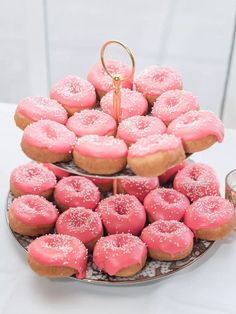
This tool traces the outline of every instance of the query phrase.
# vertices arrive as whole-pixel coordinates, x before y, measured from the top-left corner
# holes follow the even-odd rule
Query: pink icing
[[[40,196],[36,195],[24,195],[20,197],[15,199],[14,200],[9,210],[12,215],[19,221],[24,224],[32,226],[40,226],[54,224],[58,217],[58,211],[55,206],[44,198]]]
[[[145,138],[140,139],[135,143],[130,146],[128,154],[128,157],[141,157],[159,152],[163,152],[168,151],[175,150],[181,147],[182,145],[181,141],[178,137],[171,135],[167,134],[163,134],[161,135],[152,135]]]
[[[178,90],[170,90],[160,95],[154,104],[152,112],[152,115],[157,117],[161,119],[164,123],[168,125],[171,121],[175,119],[181,115],[191,110],[198,110],[199,108],[197,100],[195,96],[191,93],[187,91],[176,89]]]
[[[50,97],[58,102],[63,105],[72,108],[76,108],[79,110],[95,107],[94,106],[96,102],[96,97],[95,90],[91,83],[87,81],[76,76],[67,76],[62,80],[58,81],[53,87],[50,93]]]
[[[54,165],[49,163],[44,163],[43,165],[55,174],[56,177],[60,179],[64,177],[66,177],[70,175],[70,173],[66,171],[61,169]]]
[[[21,191],[21,193],[28,194],[41,194],[46,191],[55,187],[56,183],[56,178],[54,174],[49,170],[41,164],[33,163],[28,163],[19,166],[12,171],[10,178],[11,185],[15,187],[16,189]]]
[[[222,142],[224,137],[224,128],[223,124],[219,118],[212,112],[208,111],[201,110],[199,111],[190,111],[180,116],[176,119],[171,122],[168,127],[167,132],[175,135],[181,138],[186,141],[191,141],[201,139],[207,136],[212,135],[216,136],[218,142]]]
[[[97,110],[84,110],[79,113],[75,113],[73,116],[69,118],[67,124],[66,123],[67,128],[74,132],[78,137],[80,137],[86,135],[94,134],[101,135],[110,135],[110,134],[115,132],[116,128],[116,121],[109,115],[101,111]]]
[[[98,184],[111,184],[113,181],[113,179],[107,179],[99,178],[93,177],[95,178],[89,178],[93,183],[97,185]]]
[[[146,220],[146,214],[143,206],[138,200],[135,196],[130,195],[116,194],[105,199],[101,201],[99,205],[96,210],[100,215],[104,226],[109,234],[120,233],[131,233],[135,235],[138,235],[144,227]]]
[[[159,175],[159,180],[161,184],[164,184],[169,181],[173,179],[177,173],[181,170],[186,166],[190,163],[189,162],[188,160],[184,160],[183,162],[177,165],[170,167],[165,173],[160,176]]]
[[[142,177],[137,176],[137,177],[128,178],[122,179],[120,179],[120,183],[122,187],[127,194],[133,195],[139,199],[142,203],[148,193],[159,186],[159,182],[158,177],[152,177],[148,178]]]
[[[193,234],[189,228],[184,224],[178,221],[174,220],[165,221],[163,220],[158,220],[151,224],[146,227],[143,231],[141,235],[142,242],[146,243],[148,248],[153,249],[160,250],[171,255],[173,257],[178,253],[185,251],[193,242]]]
[[[140,93],[136,91],[133,91],[128,89],[122,88],[121,91],[121,115],[120,119],[123,120],[136,115],[142,115],[146,114],[148,108],[148,104],[147,101],[144,96]],[[108,114],[113,116],[115,119],[116,115],[113,104],[113,91],[111,91],[105,95],[101,100],[100,103],[102,110]]]
[[[131,144],[136,142],[138,139],[147,137],[148,136],[156,134],[161,134],[165,133],[166,129],[166,127],[164,123],[159,119],[154,117],[148,116],[134,116],[122,121],[118,127],[117,136],[118,137],[124,140],[127,144]]]
[[[23,136],[23,140],[29,144],[34,147],[41,148],[45,148],[52,152],[59,153],[71,153],[74,145],[76,141],[76,137],[74,133],[67,129],[65,126],[54,121],[46,120],[40,120],[29,125],[25,128]]]
[[[60,215],[57,221],[56,226],[57,233],[61,234],[65,234],[73,236],[81,240],[85,245],[94,240],[98,237],[102,235],[103,231],[102,223],[100,218],[98,214],[92,210],[81,207],[75,208],[70,208],[66,211]]]
[[[124,141],[120,139],[117,139],[112,136],[87,135],[80,138],[78,140],[75,146],[74,150],[79,152],[81,155],[107,159],[114,158],[119,158],[126,157],[127,155],[128,150],[126,145]]]
[[[146,259],[147,251],[145,244],[137,237],[130,234],[114,234],[100,239],[95,246],[93,254],[93,260],[99,269],[103,270],[112,276],[117,274],[121,270],[130,266],[138,264],[142,265],[143,261]]]
[[[54,193],[54,197],[56,201],[64,208],[62,209],[67,209],[71,207],[76,207],[81,206],[90,209],[95,209],[99,203],[100,197],[100,193],[98,189],[93,182],[86,178],[78,176],[70,176],[62,179],[58,182],[55,188]]]
[[[142,72],[138,76],[135,81],[136,90],[140,92],[145,96],[154,96],[158,97],[163,93],[169,90],[180,89],[182,88],[182,80],[180,74],[175,70],[168,67],[163,67],[152,65],[147,68]]]
[[[92,83],[95,88],[106,93],[113,89],[113,82],[111,77],[107,74],[103,68],[102,64],[100,62],[93,65],[90,70],[87,78],[90,83]],[[117,60],[107,60],[105,63],[110,73],[114,75],[119,75],[123,78],[127,78],[130,74],[131,70],[129,66]],[[122,84],[123,87],[131,89],[132,87],[133,82],[133,78],[132,76],[127,80],[123,81]]]
[[[219,227],[229,222],[232,218],[234,214],[234,207],[229,201],[218,196],[206,196],[200,199],[195,202],[187,209],[185,214],[184,221],[187,226],[193,230],[197,230],[206,228],[210,228]]]
[[[52,120],[62,124],[65,124],[67,120],[67,113],[65,109],[56,101],[49,98],[44,97],[40,96],[36,96],[34,97],[29,97],[25,98],[18,104],[17,108],[17,112],[18,112],[34,122],[43,119]]]
[[[152,191],[147,195],[144,201],[144,205],[145,209],[153,221],[160,220],[178,220],[178,221],[182,219],[186,210],[190,204],[188,198],[184,195],[178,192],[173,189],[160,188]]]
[[[67,235],[55,234],[45,235],[46,236],[39,237],[32,242],[31,243],[28,248],[28,252],[31,257],[39,263],[49,266],[60,266],[69,267],[77,270],[76,278],[81,279],[85,278],[87,265],[87,251],[83,243],[78,239],[74,237]]]
[[[198,199],[208,195],[218,195],[220,186],[219,181],[215,172],[210,166],[200,163],[193,163],[195,164],[190,164],[185,167],[176,174],[173,185],[176,190],[185,195],[189,198],[192,202]]]

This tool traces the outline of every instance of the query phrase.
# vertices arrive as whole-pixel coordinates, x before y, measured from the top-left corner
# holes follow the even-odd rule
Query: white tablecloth
[[[24,314],[83,313],[98,313],[123,314],[130,313],[141,314],[145,313],[152,314],[162,313],[167,314],[173,313],[180,314],[203,314],[236,313],[236,233],[234,233],[224,241],[217,242],[210,251],[196,263],[166,279],[159,281],[154,284],[125,287],[108,287],[98,286],[76,282],[51,280],[39,277],[33,273],[27,265],[25,254],[12,237],[7,227],[5,219],[5,204],[9,186],[8,180],[11,170],[18,165],[27,161],[19,146],[21,133],[14,125],[13,116],[15,106],[7,104],[0,104],[1,155],[0,170],[1,178],[0,185],[1,189],[0,236],[0,313]],[[204,162],[214,167],[219,175],[222,186],[222,194],[224,189],[224,178],[227,172],[236,167],[236,160],[234,155],[236,140],[236,130],[226,130],[225,140],[221,145],[216,145],[208,150],[194,155],[194,160]]]

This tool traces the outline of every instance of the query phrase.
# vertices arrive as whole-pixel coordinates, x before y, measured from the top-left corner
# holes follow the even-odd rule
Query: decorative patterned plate
[[[119,172],[112,175],[98,175],[89,173],[86,171],[77,166],[73,161],[68,161],[70,162],[65,162],[55,163],[54,166],[67,171],[70,173],[87,177],[98,178],[103,178],[112,179],[128,177],[133,176],[137,176],[133,172],[128,166]],[[186,157],[187,158],[191,156],[191,154],[187,154]]]
[[[84,282],[96,284],[109,285],[125,285],[146,283],[156,281],[167,276],[171,275],[180,270],[188,266],[196,261],[204,255],[212,246],[214,242],[210,242],[201,240],[198,240],[194,245],[193,250],[190,256],[180,261],[168,262],[163,262],[151,260],[147,260],[145,267],[139,273],[132,277],[127,277],[127,278],[111,276],[98,270],[95,266],[92,261],[92,256],[89,256],[89,261],[86,276],[86,278],[82,280],[76,279],[75,277],[71,277],[68,279],[74,280],[78,280]],[[20,235],[12,231],[9,227],[10,231],[17,242],[27,251],[27,247],[34,239],[33,237],[25,236]],[[9,225],[7,210],[12,202],[14,198],[10,192],[7,199],[7,204],[5,213],[8,225]]]

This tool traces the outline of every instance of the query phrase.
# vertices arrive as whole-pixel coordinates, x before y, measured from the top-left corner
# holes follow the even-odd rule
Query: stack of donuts
[[[28,262],[34,272],[41,276],[54,277],[65,277],[73,275],[80,279],[86,278],[86,272],[88,259],[93,261],[94,267],[112,276],[119,276],[124,277],[136,275],[145,265],[147,258],[162,261],[174,261],[183,259],[190,255],[195,241],[199,239],[211,241],[222,239],[229,234],[235,225],[235,212],[232,204],[219,196],[219,181],[213,169],[205,164],[199,163],[192,164],[186,161],[170,169],[160,177],[129,177],[118,180],[118,194],[112,195],[112,180],[104,179],[90,179],[80,176],[70,175],[52,165],[36,163],[29,163],[19,166],[13,170],[10,179],[10,188],[14,198],[8,210],[9,224],[13,231],[22,235],[32,237],[32,241],[28,247]]]
[[[122,81],[120,117],[117,118],[113,105],[113,81],[99,62],[90,69],[87,80],[74,76],[69,76],[55,84],[50,93],[50,98],[42,97],[27,97],[18,104],[15,115],[16,125],[23,130],[21,146],[25,154],[35,162],[22,165],[13,170],[10,179],[10,188],[14,198],[8,210],[10,227],[14,232],[31,237],[32,241],[28,247],[28,262],[34,272],[42,276],[53,277],[65,277],[74,275],[81,279],[85,278],[88,259],[92,258],[94,267],[112,276],[126,277],[135,275],[144,267],[147,258],[162,261],[174,261],[183,259],[191,254],[194,243],[198,239],[213,241],[223,238],[228,235],[235,225],[235,215],[233,205],[219,196],[219,182],[213,169],[205,164],[190,164],[186,159],[186,155],[206,149],[215,143],[223,141],[224,131],[222,122],[211,112],[200,109],[195,96],[191,93],[182,89],[182,80],[179,72],[167,67],[150,66],[137,76]],[[136,176],[118,179],[117,194],[112,195],[112,179],[76,176],[56,167],[53,163],[70,161],[72,159],[77,166],[93,175],[113,175],[128,166]],[[131,70],[128,65],[115,60],[109,60],[106,64],[111,73],[127,77]]]
[[[150,66],[138,75],[122,82],[120,112],[120,117],[116,117],[116,113],[113,107],[113,85],[112,78],[104,71],[103,66],[99,63],[91,67],[86,81],[76,76],[69,76],[59,81],[52,87],[49,98],[37,96],[25,98],[18,104],[15,115],[15,122],[18,127],[24,130],[21,143],[22,150],[31,159],[39,162],[48,163],[66,162],[72,159],[77,166],[91,174],[106,175],[116,174],[127,166],[138,176],[158,176],[163,174],[167,169],[184,161],[187,155],[206,149],[216,142],[222,142],[224,135],[224,128],[222,123],[212,112],[200,109],[196,98],[192,93],[182,89],[182,79],[178,72],[168,67]],[[118,73],[122,77],[127,77],[131,70],[128,65],[115,60],[107,60],[107,67],[112,74]]]

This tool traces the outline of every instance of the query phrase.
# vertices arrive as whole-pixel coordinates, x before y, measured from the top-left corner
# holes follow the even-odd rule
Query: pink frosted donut
[[[83,243],[78,239],[74,237],[68,235],[56,234],[48,234],[50,235],[45,235],[34,240],[28,247],[28,261],[33,271],[34,271],[41,276],[54,277],[66,277],[75,274],[78,279],[82,279],[85,278],[87,265],[87,251]]]
[[[151,224],[146,227],[143,231],[141,235],[141,239],[147,245],[150,256],[154,259],[170,261],[173,260],[179,260],[184,258],[190,254],[192,250],[193,244],[193,234],[189,228],[184,224],[178,221],[174,220],[170,220],[166,221],[162,220],[158,220]]]
[[[193,163],[195,164],[190,164],[185,167],[181,170],[176,175],[173,183],[174,189],[178,191],[183,194],[189,198],[191,202],[196,201],[196,200],[205,196],[218,195],[220,186],[217,176],[214,170],[210,166],[200,163]]]
[[[134,195],[130,195],[116,194],[105,199],[100,202],[96,210],[100,215],[104,226],[108,234],[123,233],[131,233],[135,235],[138,235],[144,227],[146,220],[146,214],[143,206]]]
[[[169,124],[167,131],[168,133],[173,134],[181,138],[186,152],[191,153],[205,149],[209,147],[217,141],[222,143],[224,136],[224,128],[223,124],[219,118],[212,112],[208,111],[201,110],[199,111],[190,111],[180,116]]]
[[[149,218],[151,222],[158,220],[178,220],[178,221],[182,219],[184,215],[186,210],[190,204],[188,198],[184,195],[173,189],[168,188],[160,188],[152,191],[147,195],[144,201],[144,207],[148,214]]]
[[[67,128],[74,132],[78,137],[80,137],[86,135],[94,134],[101,135],[114,135],[116,131],[116,121],[109,115],[101,111],[97,110],[84,110],[79,113],[75,113],[72,117],[69,118],[67,124],[66,123]]]
[[[147,101],[144,96],[140,93],[136,91],[133,91],[128,89],[122,88],[121,91],[121,113],[120,120],[123,120],[133,116],[146,114],[148,108],[148,104]],[[116,118],[116,114],[114,110],[113,101],[113,91],[112,91],[108,93],[101,99],[100,104],[101,107],[104,112]]]
[[[175,90],[170,90],[160,95],[154,104],[152,111],[152,115],[157,117],[159,118],[167,125],[172,121],[181,115],[189,111],[194,110],[198,110],[199,108],[197,100],[195,96],[190,92],[182,90],[177,89]]]
[[[126,159],[128,150],[127,146],[123,140],[112,137],[114,136],[109,136],[87,135],[79,138],[74,148],[73,155],[74,161],[76,165],[90,173],[98,174],[102,174],[106,175],[111,174],[118,172],[124,168],[126,164]]]
[[[112,276],[114,275],[119,276],[131,276],[133,275],[142,269],[145,263],[147,255],[147,250],[145,244],[137,237],[130,234],[116,234],[104,237],[103,237],[96,243],[93,254],[93,260],[97,267]]]
[[[102,62],[100,62],[93,65],[90,70],[87,78],[90,83],[94,86],[100,98],[113,89],[113,83],[112,79],[105,71],[101,63]],[[121,62],[122,61],[114,60],[107,60],[106,63],[107,68],[110,73],[113,74],[119,75],[123,78],[128,78],[131,72],[131,68],[128,65]],[[126,80],[122,81],[121,86],[127,88],[131,89],[132,88],[133,80],[133,76],[132,76]]]
[[[63,79],[57,82],[53,87],[50,93],[50,98],[54,99],[60,103],[67,111],[69,114],[73,114],[74,112],[78,112],[84,109],[89,109],[94,107],[96,103],[96,97],[95,90],[91,83],[87,81],[76,76],[68,76]]]
[[[89,209],[82,207],[77,207],[75,208],[70,208],[61,214],[58,219],[56,225],[56,229],[57,233],[61,234],[65,234],[73,236],[81,240],[86,246],[88,248],[92,249],[97,241],[103,234],[103,229],[101,220],[98,214]]]
[[[24,195],[14,200],[9,209],[9,223],[12,230],[22,235],[35,236],[47,233],[53,228],[55,224],[58,217],[58,211],[54,205],[41,196],[28,194],[30,195]]]
[[[41,164],[33,163],[28,163],[19,166],[12,171],[10,178],[10,188],[13,195],[17,197],[26,194],[33,194],[40,195],[45,197],[49,197],[51,195],[56,184],[56,178],[54,174]]]
[[[74,133],[67,129],[65,126],[54,121],[46,120],[40,120],[29,125],[25,128],[21,143],[21,147],[25,154],[30,158],[37,161],[45,163],[50,163],[66,161],[70,160],[72,155],[72,150],[74,145],[76,141],[76,137]]]
[[[67,118],[67,113],[65,109],[56,101],[49,98],[44,97],[40,96],[36,96],[32,97],[28,97],[23,99],[18,105],[14,116],[15,120],[17,126],[23,129],[28,125],[33,122],[44,119],[51,120],[55,121],[62,124],[66,124]]]
[[[120,192],[130,194],[128,195],[133,195],[139,199],[142,203],[144,199],[148,193],[159,186],[159,182],[158,177],[149,177],[151,178],[140,177],[136,176],[136,177],[120,179],[118,182],[119,190]]]
[[[201,198],[196,201],[187,209],[185,214],[184,221],[187,226],[194,231],[197,237],[203,239],[211,241],[212,240],[216,240],[224,238],[233,228],[235,224],[235,213],[233,205],[229,201],[218,196],[206,196]]]
[[[62,169],[61,169],[54,165],[49,163],[45,163],[43,164],[44,166],[45,167],[54,173],[56,177],[60,179],[64,177],[68,177],[70,174],[70,173]]]
[[[172,68],[154,65],[147,67],[143,72],[141,72],[135,80],[136,90],[140,92],[147,98],[149,103],[153,104],[160,95],[165,92],[169,90],[182,89],[182,79],[179,73]]]
[[[70,176],[62,179],[58,182],[54,190],[54,198],[57,204],[62,210],[66,210],[71,207],[84,207],[90,209],[95,209],[99,203],[100,197],[100,193],[98,189],[93,182],[83,177],[77,176]]]
[[[177,165],[170,167],[165,173],[160,176],[159,175],[159,180],[161,184],[164,184],[173,179],[177,173],[181,170],[190,163],[189,162],[187,159],[181,163]]]
[[[166,127],[164,123],[159,119],[155,117],[147,116],[134,116],[122,121],[119,125],[117,133],[117,137],[118,137],[124,140],[127,144],[128,145],[130,145],[134,143],[141,138],[144,138],[151,135],[157,134],[161,134],[165,133],[166,129]]]
[[[182,144],[181,139],[173,135],[165,134],[153,135],[140,139],[129,147],[128,156],[127,160],[130,167],[135,174],[141,176],[157,176],[163,174],[169,167],[177,164],[181,162],[185,159],[185,155]]]

